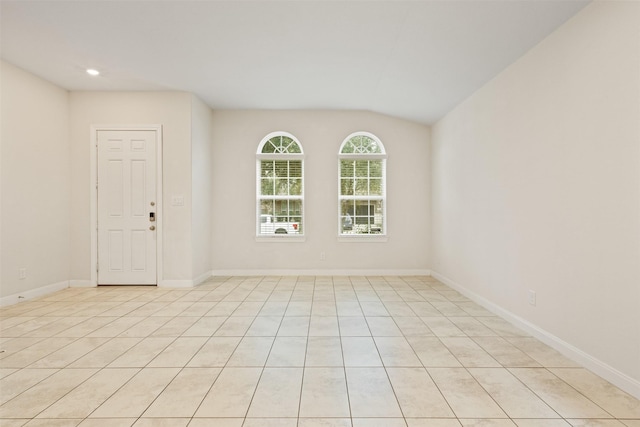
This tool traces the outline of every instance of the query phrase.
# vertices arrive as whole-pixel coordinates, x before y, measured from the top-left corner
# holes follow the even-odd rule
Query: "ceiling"
[[[124,1],[1,0],[1,54],[3,59],[69,90],[176,90],[192,92],[214,109],[330,109],[367,110],[428,124],[436,121],[585,6],[588,0],[501,0],[359,1],[355,0],[229,1],[200,0]],[[96,68],[102,72],[98,77],[87,76],[85,68]]]

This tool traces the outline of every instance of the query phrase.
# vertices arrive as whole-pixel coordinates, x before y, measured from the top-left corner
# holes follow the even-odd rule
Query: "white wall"
[[[164,231],[163,250],[163,275],[165,280],[181,286],[190,284],[193,277],[191,230],[191,115],[192,95],[180,92],[72,92],[70,96],[71,134],[71,174],[72,218],[71,241],[72,247],[71,278],[80,282],[89,280],[91,276],[90,267],[90,158],[91,148],[90,125],[132,125],[161,124],[163,131],[163,192],[164,206],[162,219]],[[172,196],[184,196],[184,206],[171,205]]]
[[[533,328],[606,377],[640,397],[640,4],[636,2],[594,2],[436,124],[432,136],[432,268],[441,278],[529,323]],[[537,306],[527,304],[527,290],[537,291]]]
[[[70,177],[69,166],[68,103],[69,93],[56,86],[5,62],[1,62],[1,125],[2,157],[1,162],[2,214],[0,298],[18,294],[23,295],[42,287],[59,284],[65,288],[69,278]],[[27,279],[18,280],[19,268],[27,268]]]
[[[212,236],[211,228],[212,202],[212,122],[213,118],[210,108],[196,97],[192,95],[191,114],[191,159],[192,217],[192,277],[196,284],[210,276],[212,268],[211,264],[212,260],[211,254]]]
[[[425,126],[373,113],[346,111],[213,111],[213,269],[216,274],[239,274],[256,272],[297,273],[301,272],[335,274],[358,271],[424,273],[428,267],[429,192],[424,190],[429,187],[429,129]],[[354,131],[370,131],[381,139],[387,151],[388,241],[359,243],[337,241],[337,196],[338,150],[344,139]],[[272,131],[287,131],[296,136],[302,144],[305,155],[305,242],[256,242],[256,151],[262,139]],[[320,260],[320,252],[325,252],[326,260]]]

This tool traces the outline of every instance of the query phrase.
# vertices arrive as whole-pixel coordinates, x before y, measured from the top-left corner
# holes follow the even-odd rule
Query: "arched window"
[[[364,132],[358,132],[348,136],[342,144],[339,153],[339,234],[343,236],[358,235],[386,235],[386,154],[383,144],[375,135]]]
[[[275,132],[266,136],[259,145],[257,152],[257,236],[301,236],[304,232],[303,222],[304,214],[304,186],[303,151],[300,142],[291,134],[284,132]]]

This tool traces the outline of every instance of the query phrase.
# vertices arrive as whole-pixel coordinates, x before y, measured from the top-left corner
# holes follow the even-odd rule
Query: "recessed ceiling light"
[[[98,70],[92,69],[87,69],[86,71],[89,75],[94,76],[98,76],[100,74]]]

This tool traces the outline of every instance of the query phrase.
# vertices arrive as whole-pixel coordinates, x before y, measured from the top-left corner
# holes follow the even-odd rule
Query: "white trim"
[[[204,282],[213,276],[213,272],[210,270],[193,279],[192,284],[192,286],[196,286]]]
[[[426,269],[302,269],[298,270],[290,269],[275,269],[255,270],[233,269],[212,270],[212,277],[227,276],[430,276],[430,270]]]
[[[445,276],[432,270],[432,276],[447,285],[464,295],[485,308],[510,322],[561,353],[571,359],[628,393],[640,399],[640,381],[633,378],[578,348],[530,322],[475,293]]]
[[[371,235],[363,234],[356,234],[352,235],[344,234],[337,237],[337,242],[360,243],[383,243],[388,241],[388,236],[380,234],[369,234]]]
[[[194,281],[190,280],[163,280],[158,282],[158,287],[175,288],[190,288],[194,287]]]
[[[163,275],[163,218],[164,214],[163,203],[163,163],[162,148],[163,144],[162,129],[162,125],[158,124],[150,125],[90,125],[90,142],[91,144],[90,155],[90,271],[91,277],[90,282],[97,286],[98,281],[97,270],[97,247],[98,243],[97,238],[97,152],[97,132],[101,130],[147,130],[156,132],[156,213],[156,258],[156,283],[158,284],[162,281]]]
[[[11,305],[43,296],[69,287],[69,281],[63,281],[43,286],[37,288],[14,294],[0,298],[0,307]]]
[[[97,283],[93,282],[90,280],[70,280],[69,283],[69,287],[97,287]]]
[[[281,243],[301,243],[306,241],[306,237],[303,235],[288,234],[274,235],[263,234],[265,235],[260,235],[255,237],[255,241],[258,242]]]

